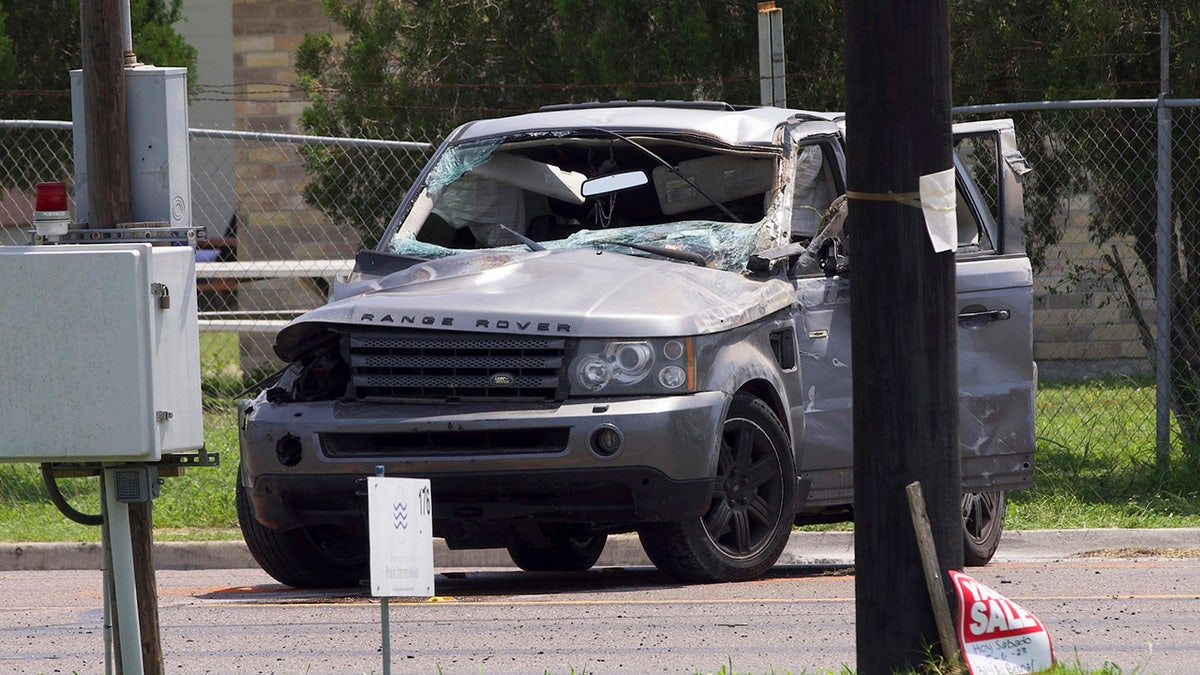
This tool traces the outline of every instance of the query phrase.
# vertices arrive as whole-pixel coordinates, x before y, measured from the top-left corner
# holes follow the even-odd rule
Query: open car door
[[[968,563],[986,561],[997,543],[1003,518],[1005,490],[1029,486],[1032,481],[1034,442],[1033,400],[1037,373],[1032,358],[1032,271],[1024,249],[1023,231],[1024,215],[1020,179],[1028,169],[1015,144],[1015,134],[1010,119],[955,126],[955,156],[958,234],[956,257],[960,434]],[[813,482],[806,510],[839,509],[853,503],[853,436],[849,277],[838,272],[839,266],[870,269],[870,261],[827,260],[816,268],[798,269],[795,278],[805,420],[802,475]],[[815,246],[829,256],[845,250],[844,245]],[[972,552],[972,535],[979,549]]]

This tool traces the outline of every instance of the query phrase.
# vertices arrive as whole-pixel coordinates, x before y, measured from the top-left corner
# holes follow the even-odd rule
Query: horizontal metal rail
[[[397,141],[377,139],[348,138],[297,134],[189,128],[189,135],[194,138],[209,138],[256,141],[268,141],[295,144],[315,144],[417,151],[427,151],[433,148],[431,143],[408,141]],[[49,129],[68,131],[73,129],[73,121],[41,120],[0,120],[0,128]]]

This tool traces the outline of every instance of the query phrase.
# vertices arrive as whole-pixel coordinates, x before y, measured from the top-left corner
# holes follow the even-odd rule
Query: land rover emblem
[[[513,375],[506,373],[497,373],[490,376],[489,381],[489,385],[493,387],[509,387],[515,385],[515,378]]]

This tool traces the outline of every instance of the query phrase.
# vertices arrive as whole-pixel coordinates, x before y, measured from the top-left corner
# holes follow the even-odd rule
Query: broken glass
[[[426,190],[432,194],[438,194],[443,188],[460,179],[468,172],[488,161],[494,151],[501,143],[501,139],[474,145],[450,147],[430,171],[426,180]]]
[[[630,252],[614,242],[651,245],[698,253],[706,259],[707,267],[738,272],[744,270],[751,253],[772,246],[769,229],[766,220],[755,223],[745,224],[714,221],[688,221],[602,230],[582,230],[563,239],[541,242],[546,249],[594,248],[624,252]],[[419,241],[412,235],[395,237],[389,244],[387,252],[430,259],[447,257],[476,249],[457,249]],[[524,245],[508,245],[493,250],[525,250]]]

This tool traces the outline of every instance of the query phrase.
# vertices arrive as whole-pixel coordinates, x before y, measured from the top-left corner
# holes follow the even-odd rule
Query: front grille
[[[321,446],[326,455],[333,457],[475,457],[532,454],[556,454],[566,450],[570,432],[569,428],[552,427],[527,429],[495,429],[411,432],[351,433],[329,433],[320,435]]]
[[[565,392],[563,375],[566,359],[566,339],[480,334],[446,334],[397,331],[349,334],[343,338],[343,349],[351,371],[350,396],[360,400],[387,401],[414,400],[458,401],[479,400],[528,400],[549,401],[561,398]]]

